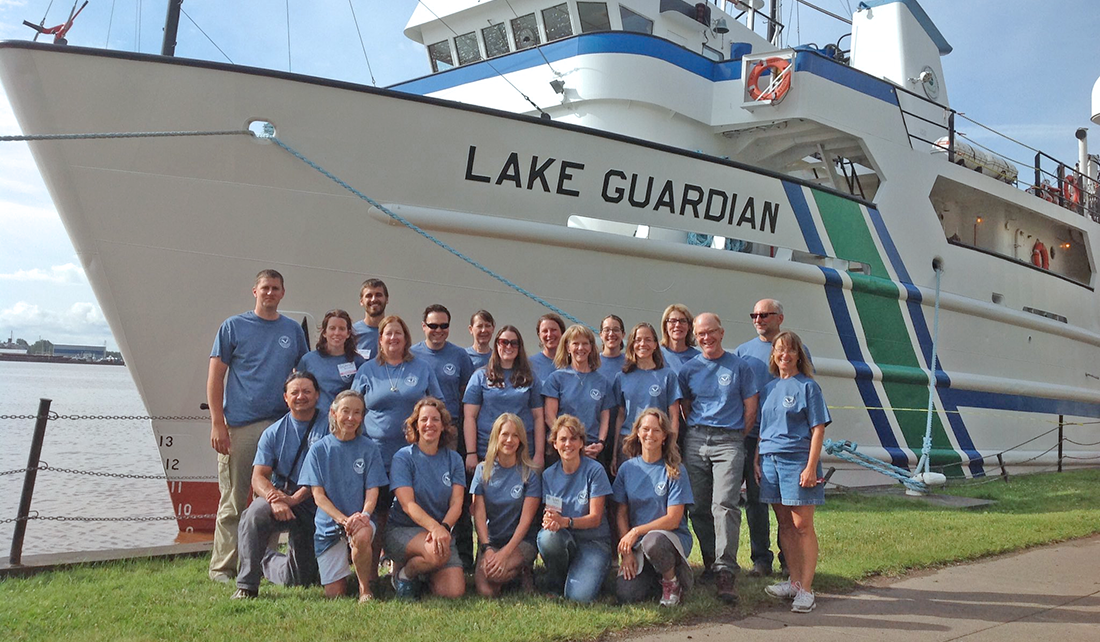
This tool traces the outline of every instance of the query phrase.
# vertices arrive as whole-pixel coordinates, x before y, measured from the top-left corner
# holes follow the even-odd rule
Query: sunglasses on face
[[[449,323],[425,323],[426,327],[432,330],[437,330],[442,329],[444,330],[449,329]]]
[[[779,313],[773,312],[768,312],[756,313],[754,312],[749,315],[752,320],[765,319],[771,316],[778,314]]]
[[[506,347],[519,348],[519,341],[517,340],[497,339],[497,346],[508,348]]]

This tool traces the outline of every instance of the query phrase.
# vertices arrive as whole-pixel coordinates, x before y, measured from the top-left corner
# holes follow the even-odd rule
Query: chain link
[[[0,524],[34,520],[76,522],[143,522],[189,520],[214,519],[216,514],[166,516],[141,516],[119,517],[93,517],[71,516],[40,516],[36,511],[32,511],[34,514],[23,517],[0,519]]]
[[[121,415],[63,415],[51,410],[46,416],[49,421],[66,420],[112,420],[119,421],[123,420],[146,421],[197,421],[210,422],[210,415],[176,416]],[[41,415],[0,415],[0,420],[38,420]]]
[[[178,476],[169,478],[165,475],[143,475],[82,470],[56,467],[51,466],[44,462],[35,468],[28,468],[0,471],[0,476],[11,475],[26,472],[30,470],[45,471],[50,471],[69,474],[95,476],[100,477],[124,479],[153,480],[182,481],[217,481],[215,476]]]

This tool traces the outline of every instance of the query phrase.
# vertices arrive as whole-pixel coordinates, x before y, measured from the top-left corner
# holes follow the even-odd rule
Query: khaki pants
[[[272,420],[263,420],[253,424],[229,428],[231,447],[229,455],[218,454],[218,473],[220,497],[216,520],[212,554],[209,573],[213,580],[218,573],[230,578],[236,577],[238,568],[237,537],[239,520],[251,497],[251,475],[259,438],[263,431],[272,424]]]

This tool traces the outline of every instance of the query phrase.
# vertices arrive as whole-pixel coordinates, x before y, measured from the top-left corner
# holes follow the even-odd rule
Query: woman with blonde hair
[[[591,458],[582,455],[586,431],[578,419],[570,415],[560,415],[551,428],[550,440],[560,459],[543,473],[543,498],[545,506],[537,544],[547,570],[547,581],[550,589],[578,602],[591,602],[596,598],[608,571],[614,550],[610,540],[610,529],[605,510],[607,496],[613,492],[603,467]]]
[[[414,599],[418,594],[422,578],[427,581],[432,593],[440,597],[455,598],[465,594],[465,582],[462,565],[452,531],[461,513],[466,487],[462,459],[454,449],[456,432],[444,402],[437,398],[427,397],[417,402],[405,425],[405,435],[409,445],[394,454],[390,475],[390,485],[394,498],[384,536],[385,550],[394,563],[393,584],[399,599]]]
[[[606,446],[609,427],[611,400],[611,386],[598,371],[601,363],[594,333],[585,326],[577,324],[568,328],[559,342],[554,364],[558,369],[548,376],[543,387],[545,423],[552,426],[560,414],[571,415],[580,421],[584,429],[587,444],[584,449],[584,455],[596,459]]]
[[[820,387],[813,379],[813,366],[800,338],[794,332],[783,332],[775,337],[768,368],[777,378],[766,385],[760,410],[761,424],[759,444],[755,461],[755,470],[760,486],[760,501],[772,505],[778,522],[780,543],[790,572],[789,580],[765,588],[768,595],[792,600],[792,612],[810,612],[816,606],[812,588],[819,550],[813,519],[815,507],[824,503],[824,486],[820,461],[825,428],[832,421]]]
[[[647,408],[641,412],[624,444],[624,450],[629,459],[621,465],[613,487],[613,497],[617,507],[616,515],[619,532],[623,533],[618,545],[620,569],[616,590],[620,602],[637,602],[659,593],[661,606],[676,606],[682,602],[684,592],[692,587],[693,576],[687,560],[692,546],[692,538],[687,526],[686,507],[693,503],[693,495],[668,416],[659,408]]]
[[[668,306],[662,314],[661,325],[661,351],[666,362],[674,371],[678,372],[683,363],[695,357],[701,352],[695,347],[696,343],[693,333],[693,322],[694,318],[686,306],[676,303]]]
[[[497,417],[490,434],[485,460],[475,468],[470,490],[474,500],[472,510],[479,543],[479,551],[475,573],[475,584],[479,593],[487,598],[499,595],[501,587],[519,577],[524,592],[534,591],[532,568],[537,553],[536,542],[537,530],[533,528],[542,496],[541,478],[528,452],[527,435],[522,421],[516,414],[504,413]]]

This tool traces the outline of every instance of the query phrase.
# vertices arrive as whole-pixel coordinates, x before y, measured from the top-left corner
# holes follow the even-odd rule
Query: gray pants
[[[236,587],[255,591],[259,589],[261,574],[274,584],[293,586],[319,585],[320,579],[314,548],[314,520],[316,508],[311,498],[293,507],[294,519],[286,521],[276,520],[270,506],[264,498],[256,497],[241,516],[238,531],[238,548],[240,567],[236,580]],[[289,531],[288,551],[285,555],[267,548],[272,535],[284,531]]]
[[[704,565],[715,571],[737,572],[739,568],[737,561],[741,515],[739,504],[745,456],[743,431],[703,426],[690,426],[686,431],[683,459],[693,491],[694,503],[690,512],[692,526],[699,543]]]
[[[645,561],[633,579],[627,580],[619,574],[616,579],[616,596],[620,603],[632,603],[659,598],[662,592],[660,582],[663,574],[676,566],[676,575],[685,593],[692,588],[693,576],[689,565],[665,534],[658,532],[651,532],[644,535],[639,544]]]

